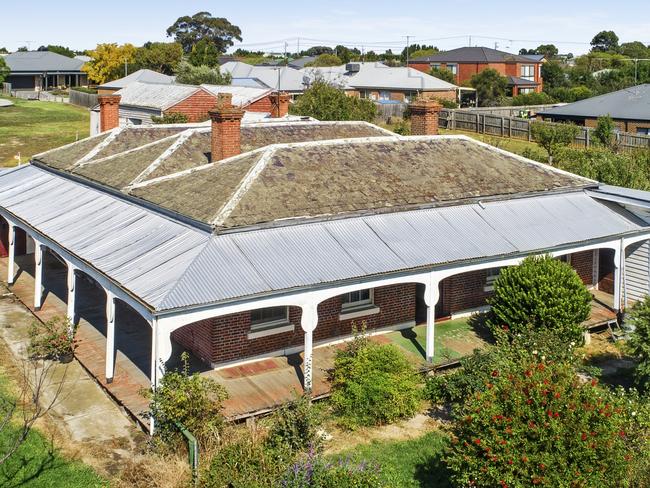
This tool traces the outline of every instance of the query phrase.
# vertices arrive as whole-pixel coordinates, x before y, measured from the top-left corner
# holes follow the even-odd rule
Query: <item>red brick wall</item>
[[[100,107],[100,132],[104,132],[119,127],[119,103],[121,99],[121,95],[99,95],[98,100]]]
[[[186,115],[188,119],[188,122],[199,122],[207,120],[209,118],[208,111],[215,107],[217,100],[215,96],[203,90],[198,90],[194,94],[165,111],[165,113],[182,113]]]
[[[272,109],[272,103],[270,97],[266,96],[244,107],[243,107],[246,111],[253,112],[257,112],[270,113]]]
[[[486,305],[486,301],[490,294],[484,290],[486,284],[487,270],[473,271],[452,276],[442,281],[442,310],[443,316],[448,316],[452,314]]]
[[[8,241],[8,222],[2,217],[0,217],[0,257],[8,257],[8,250],[9,246]]]
[[[289,314],[290,321],[295,327],[294,331],[248,340],[251,324],[250,311],[207,320],[188,325],[174,332],[171,338],[207,362],[214,363],[228,362],[265,354],[288,348],[302,345],[304,341],[304,334],[300,325],[301,311],[300,307],[290,307]],[[376,288],[374,292],[374,302],[380,309],[379,313],[352,320],[339,320],[342,300],[340,296],[324,301],[318,308],[319,322],[314,332],[314,342],[351,334],[353,321],[359,326],[364,320],[368,330],[415,320],[415,283]]]
[[[570,261],[571,265],[575,270],[585,285],[593,285],[593,255],[594,251],[584,251],[582,252],[571,254]]]

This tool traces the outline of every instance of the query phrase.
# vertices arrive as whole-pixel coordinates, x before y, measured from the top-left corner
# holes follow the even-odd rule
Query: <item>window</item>
[[[534,88],[528,87],[521,87],[523,88],[519,88],[518,93],[521,94],[525,94],[532,93],[534,92]]]
[[[494,284],[500,273],[500,268],[492,268],[487,270],[486,282],[485,284],[484,291],[493,291],[494,287]]]
[[[384,101],[389,101],[390,99],[390,92],[388,91],[383,90],[379,92],[379,100]]]
[[[534,81],[535,77],[535,66],[533,65],[522,65],[521,68],[521,78],[528,80]]]
[[[142,119],[134,118],[128,118],[128,123],[132,125],[142,125]]]
[[[637,128],[636,133],[640,135],[650,135],[650,127],[646,128]]]
[[[440,63],[434,63],[431,65],[433,69],[439,70],[441,67]]]
[[[449,71],[451,71],[452,74],[456,75],[458,70],[458,65],[456,64],[449,64],[449,62],[446,66]]]
[[[345,310],[364,308],[373,305],[374,295],[374,291],[371,289],[366,289],[364,290],[360,290],[348,293],[343,295],[342,309]]]
[[[288,313],[288,307],[282,306],[280,307],[272,307],[259,309],[251,311],[251,330],[261,330],[275,327],[276,326],[289,324]]]

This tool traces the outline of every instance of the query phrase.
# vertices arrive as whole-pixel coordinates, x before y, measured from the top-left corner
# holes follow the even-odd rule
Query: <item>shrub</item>
[[[204,65],[195,66],[186,61],[182,61],[178,65],[176,73],[176,82],[185,84],[194,85],[208,84],[219,85],[226,85],[230,84],[232,78],[229,73],[222,74],[220,71],[218,66],[212,67]]]
[[[579,132],[580,128],[572,124],[556,123],[551,123],[540,121],[533,121],[530,126],[532,138],[547,151],[549,164],[552,164],[554,157],[561,148],[565,147],[574,142],[575,139]]]
[[[418,409],[421,395],[420,386],[421,379],[403,353],[393,345],[378,344],[370,342],[364,337],[358,337],[344,349],[337,351],[331,376],[332,392],[331,401],[335,411],[341,418],[341,423],[349,427],[364,425],[376,425],[390,423],[402,418],[408,418],[414,415]]]
[[[520,265],[502,269],[495,283],[493,296],[487,301],[491,307],[487,324],[495,334],[503,330],[509,330],[511,334],[521,333],[531,329],[547,329],[554,332],[567,343],[581,343],[583,330],[581,324],[590,314],[591,295],[575,271],[567,264],[547,255],[527,257]]]
[[[626,474],[637,461],[640,454],[630,448],[638,445],[638,430],[625,393],[615,394],[599,386],[596,380],[584,382],[579,380],[572,365],[562,362],[544,362],[531,355],[506,368],[493,370],[491,380],[484,390],[471,396],[454,416],[455,422],[452,428],[454,439],[446,458],[455,486],[497,487],[535,485],[553,487],[559,486],[592,487],[628,486]]]
[[[533,93],[522,94],[512,97],[512,105],[515,106],[533,105],[550,104],[555,103],[555,99],[547,93],[543,92],[539,93],[531,92]]]
[[[608,115],[598,117],[597,121],[597,125],[593,132],[594,135],[597,141],[605,147],[611,149],[615,146],[615,134],[614,132],[616,127],[614,122],[612,118]]]
[[[188,122],[188,118],[186,114],[178,112],[171,112],[169,113],[165,113],[161,116],[152,116],[151,119],[154,124],[167,124],[186,123]]]
[[[635,373],[635,377],[640,387],[647,389],[650,381],[650,296],[647,296],[644,300],[636,303],[627,315],[626,320],[634,329],[631,335],[628,346],[632,355],[639,359],[639,363],[636,368]]]
[[[204,377],[197,373],[189,374],[189,355],[184,351],[181,356],[183,366],[180,371],[167,371],[156,388],[145,393],[150,399],[150,405],[151,415],[155,421],[157,435],[165,442],[171,442],[179,438],[176,423],[182,424],[201,442],[205,442],[211,435],[217,433],[223,422],[223,416],[221,412],[222,403],[228,396],[226,390],[212,379]]]
[[[328,84],[324,81],[317,79],[290,107],[291,114],[313,117],[319,120],[330,121],[360,120],[372,121],[376,118],[377,108],[372,101],[347,95],[341,90]]]
[[[323,53],[318,56],[314,61],[305,64],[305,67],[326,67],[339,66],[344,64],[341,59],[337,56],[333,54]]]
[[[438,68],[433,67],[430,71],[429,74],[432,76],[452,84],[456,84],[456,75],[448,69]]]
[[[34,321],[31,326],[29,332],[29,338],[28,353],[31,358],[65,360],[71,358],[74,352],[76,346],[74,336],[76,330],[76,326],[72,325],[66,317],[56,317],[46,322]]]
[[[311,398],[307,395],[301,395],[279,408],[273,415],[267,441],[268,445],[272,447],[285,446],[296,453],[311,448],[319,451],[323,441],[323,435],[321,430],[322,418],[320,410],[311,403]]]

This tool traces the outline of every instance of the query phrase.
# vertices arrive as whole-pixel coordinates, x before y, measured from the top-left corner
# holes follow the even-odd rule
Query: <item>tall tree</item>
[[[182,58],[183,54],[181,45],[175,42],[171,43],[155,42],[149,42],[137,49],[134,56],[134,64],[136,69],[148,69],[169,75],[172,75],[175,71]]]
[[[617,35],[612,31],[602,31],[595,35],[591,42],[592,51],[601,52],[617,52],[619,45],[619,39]]]
[[[27,52],[30,50],[26,47],[28,46],[22,46],[17,49],[17,52]]]
[[[212,17],[212,13],[203,11],[197,13],[192,16],[187,16],[179,17],[174,24],[167,29],[167,36],[174,37],[176,41],[183,47],[183,51],[187,54],[191,52],[193,47],[202,39],[206,38],[212,41],[220,53],[224,53],[228,48],[234,44],[234,40],[242,40],[240,27],[232,24],[225,18]]]
[[[179,63],[176,74],[176,81],[179,83],[194,85],[208,84],[217,85],[229,85],[232,79],[229,73],[221,73],[218,66],[212,67],[204,65],[200,66],[194,66],[188,62],[184,61]]]
[[[554,60],[550,60],[542,64],[541,69],[541,73],[545,88],[555,88],[563,86],[566,84],[566,76],[564,70],[560,64],[560,63]]]
[[[621,54],[630,58],[650,58],[650,49],[643,42],[637,41],[632,42],[622,43],[620,46],[620,52]]]
[[[544,55],[546,59],[551,59],[558,55],[559,51],[557,47],[553,44],[544,44],[538,46],[535,50],[535,54]]]
[[[508,82],[506,77],[502,76],[499,72],[494,69],[489,68],[484,70],[477,74],[473,75],[470,81],[470,85],[476,89],[478,102],[482,106],[490,106],[498,103],[501,98],[505,97]]]
[[[326,46],[314,46],[302,52],[306,56],[318,56],[322,54],[334,54],[334,50],[330,47]]]
[[[104,44],[98,44],[95,50],[88,51],[88,54],[92,59],[83,66],[82,70],[88,73],[89,78],[93,81],[99,84],[125,76],[124,69],[125,64],[133,63],[136,49],[132,44],[126,44],[119,46],[115,43],[106,43]]]
[[[45,46],[40,46],[37,51],[47,51],[56,53],[70,58],[74,58],[75,52],[67,47],[58,45],[49,45]]]
[[[310,63],[305,64],[305,67],[326,67],[339,66],[343,64],[343,61],[338,57],[334,55],[330,54],[320,54],[314,61]]]
[[[206,66],[213,67],[218,65],[219,57],[220,53],[216,45],[209,38],[203,38],[194,45],[188,57],[188,61],[195,66]]]

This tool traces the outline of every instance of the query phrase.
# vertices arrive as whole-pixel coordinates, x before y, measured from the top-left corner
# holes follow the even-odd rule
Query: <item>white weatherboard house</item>
[[[99,135],[35,156],[30,163],[0,175],[0,213],[3,225],[2,246],[6,252],[9,284],[16,282],[16,264],[32,247],[35,309],[41,306],[51,255],[62,265],[69,318],[77,319],[81,303],[93,307],[81,293],[80,280],[94,282],[104,297],[94,308],[105,314],[103,380],[126,381],[115,373],[116,335],[126,308],[139,314],[146,339],[132,345],[147,363],[141,368],[154,386],[159,382],[176,344],[192,352],[207,370],[296,351],[304,352],[304,387],[313,386],[313,347],[350,336],[352,321],[365,320],[371,334],[413,326],[420,310],[426,318],[426,357],[433,357],[436,319],[465,313],[483,306],[499,268],[516,264],[530,254],[549,253],[569,261],[588,286],[612,295],[615,311],[648,292],[648,241],[650,237],[650,193],[605,186],[461,136],[424,135],[401,137],[367,123],[301,121],[241,124],[242,110],[224,103],[211,114],[212,127],[174,126],[113,128]],[[413,104],[413,129],[426,133],[437,132],[437,103],[424,101]]]

